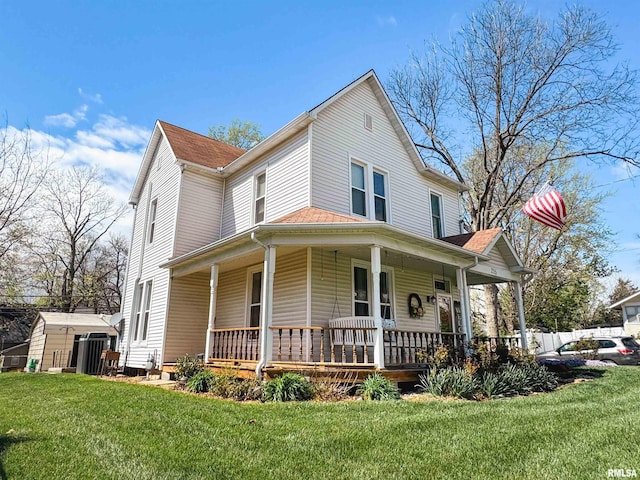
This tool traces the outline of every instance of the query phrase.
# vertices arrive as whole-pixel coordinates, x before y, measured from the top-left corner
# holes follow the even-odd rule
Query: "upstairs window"
[[[157,198],[152,201],[150,205],[149,216],[149,226],[148,243],[152,243],[154,239],[155,235],[156,220],[157,212]]]
[[[432,193],[430,196],[431,207],[432,225],[432,229],[434,238],[442,238],[444,235],[442,208],[441,196]]]
[[[257,224],[265,221],[265,206],[266,184],[266,173],[262,173],[257,175],[255,181],[255,196],[254,219],[254,223]]]
[[[365,169],[364,166],[355,163],[351,163],[351,191],[352,213],[366,217],[367,213],[366,206]]]
[[[386,179],[384,174],[374,171],[373,174],[374,196],[375,220],[387,222],[387,210],[386,187]]]

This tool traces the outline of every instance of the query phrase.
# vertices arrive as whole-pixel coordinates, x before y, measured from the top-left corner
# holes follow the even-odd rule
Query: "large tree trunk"
[[[488,284],[484,286],[487,333],[488,337],[498,337],[499,332],[498,328],[501,308],[498,297],[498,287],[494,284]]]

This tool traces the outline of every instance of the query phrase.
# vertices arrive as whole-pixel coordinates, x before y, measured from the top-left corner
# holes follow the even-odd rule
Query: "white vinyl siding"
[[[173,255],[178,256],[219,240],[220,236],[220,227],[222,208],[223,179],[187,170],[182,174],[178,214],[177,219],[176,236]]]
[[[252,227],[252,222],[254,205],[254,176],[262,172],[266,172],[267,183],[266,188],[265,221],[269,222],[292,212],[308,206],[309,198],[309,152],[306,129],[249,167],[233,175],[226,180],[223,215],[222,239]]]
[[[277,258],[274,282],[272,326],[286,325],[293,325],[298,326],[306,324],[307,278],[307,256],[306,249],[296,253]]]
[[[205,351],[206,332],[208,324],[210,289],[209,281],[210,277],[209,272],[199,272],[183,277],[179,277],[172,280],[166,334],[164,362],[174,362],[176,358],[187,354],[195,356]]]
[[[216,305],[216,314],[215,329],[236,328],[241,328],[246,326],[246,300],[247,268],[241,268],[234,270],[220,273],[218,279],[218,287]]]
[[[429,203],[429,187],[435,187],[444,195],[443,208],[447,223],[444,229],[457,233],[458,209],[458,194],[455,190],[439,185],[420,174],[402,144],[369,84],[365,82],[352,90],[318,113],[318,118],[313,124],[312,154],[313,164],[312,206],[347,215],[351,214],[351,197],[350,168],[352,158],[360,159],[389,174],[387,178],[387,205],[389,216],[388,222],[400,228],[420,234],[432,236]],[[372,116],[374,128],[370,132],[362,126],[363,111]]]
[[[297,253],[281,256],[277,256],[274,280],[272,325],[304,325],[306,321],[306,249]],[[262,271],[261,263],[250,267],[237,269],[219,274],[216,316],[216,328],[240,328],[248,325],[248,307],[251,300],[250,290],[251,284],[248,280],[253,272]]]
[[[169,270],[157,267],[172,256],[173,250],[178,194],[182,175],[168,144],[163,137],[156,152],[156,161],[162,161],[163,169],[150,168],[134,216],[134,230],[127,272],[126,289],[122,312],[126,321],[125,329],[121,345],[122,359],[125,355],[127,346],[130,342],[130,351],[127,357],[127,366],[143,368],[148,358],[156,353],[160,356],[162,351],[167,310],[169,279]],[[146,344],[136,344],[128,339],[130,334],[132,317],[135,313],[134,302],[135,282],[143,283],[153,281],[153,293]],[[153,243],[149,244],[144,241],[147,231],[148,221],[146,217],[151,200],[150,196],[150,185],[153,185],[153,198],[158,198],[158,207],[156,217]],[[156,358],[158,362],[162,359]]]

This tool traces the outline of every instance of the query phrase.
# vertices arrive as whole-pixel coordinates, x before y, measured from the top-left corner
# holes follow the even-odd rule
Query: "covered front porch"
[[[468,287],[469,278],[475,283],[519,280],[519,274],[510,271],[507,262],[484,265],[491,257],[443,241],[416,237],[383,225],[363,226],[300,226],[294,231],[274,225],[264,225],[234,243],[197,252],[190,258],[175,259],[166,265],[173,270],[164,364],[169,370],[178,355],[204,353],[205,363],[214,368],[236,367],[259,376],[282,370],[347,371],[411,371],[422,368],[442,345],[454,360],[462,359],[472,331]],[[191,331],[191,343],[185,337]],[[196,339],[198,327],[202,333]]]

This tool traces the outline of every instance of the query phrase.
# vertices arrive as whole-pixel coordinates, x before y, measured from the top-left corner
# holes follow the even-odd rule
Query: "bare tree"
[[[611,60],[617,49],[608,26],[598,15],[580,6],[566,8],[555,23],[545,23],[541,18],[527,15],[522,7],[507,0],[486,3],[464,26],[448,47],[436,46],[424,55],[413,54],[409,64],[392,72],[388,86],[394,104],[409,127],[426,162],[439,165],[471,188],[465,198],[469,231],[508,225],[508,214],[521,206],[525,197],[531,194],[531,177],[550,165],[572,159],[587,159],[598,162],[620,161],[639,166],[637,127],[639,123],[635,73],[622,64],[611,66]],[[489,335],[497,335],[497,312],[488,312]],[[498,291],[492,290],[487,293],[494,301]],[[523,155],[529,155],[529,161],[520,163]]]
[[[112,225],[126,213],[126,205],[116,203],[107,191],[97,170],[84,167],[72,167],[68,170],[53,172],[44,184],[43,195],[43,217],[41,234],[44,245],[38,247],[42,259],[60,268],[57,272],[47,272],[55,277],[48,276],[47,280],[52,289],[59,289],[56,296],[59,300],[56,305],[63,311],[74,311],[78,303],[78,296],[74,294],[78,282],[77,275],[81,267],[87,260],[96,247],[101,238],[107,233]]]
[[[82,303],[92,308],[95,313],[108,313],[112,314],[119,311],[122,299],[128,251],[128,242],[126,238],[121,235],[110,235],[108,239],[97,244],[93,251],[79,268],[80,282],[79,280],[78,295],[83,298]]]
[[[38,151],[32,145],[32,137],[29,128],[20,131],[6,126],[0,130],[0,261],[17,246],[23,243],[30,234],[29,222],[32,208],[36,199],[36,195],[49,169],[50,164],[47,151]]]

